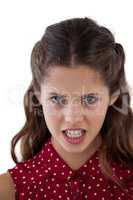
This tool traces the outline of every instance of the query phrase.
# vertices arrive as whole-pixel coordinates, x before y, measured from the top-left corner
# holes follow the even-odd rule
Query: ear
[[[120,92],[118,91],[116,92],[111,96],[109,105],[111,105],[109,106],[113,105],[118,98],[120,94]]]

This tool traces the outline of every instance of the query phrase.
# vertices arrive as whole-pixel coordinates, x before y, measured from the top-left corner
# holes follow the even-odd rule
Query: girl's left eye
[[[87,95],[89,96],[84,96],[83,99],[84,103],[87,104],[93,104],[97,102],[98,98],[98,97]]]

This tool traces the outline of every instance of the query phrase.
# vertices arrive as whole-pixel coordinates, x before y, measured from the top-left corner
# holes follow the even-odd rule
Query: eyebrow
[[[55,92],[52,92],[48,93],[48,95],[52,96],[56,95],[55,96],[57,95],[58,96],[66,97],[66,95],[60,94]],[[98,96],[100,94],[96,93],[86,93],[88,94],[84,94],[83,96],[87,96],[89,95],[92,96],[90,95],[94,96]]]

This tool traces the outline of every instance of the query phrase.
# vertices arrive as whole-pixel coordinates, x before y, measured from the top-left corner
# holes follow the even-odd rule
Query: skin
[[[82,166],[91,156],[99,147],[102,141],[101,139],[100,130],[103,124],[108,107],[113,104],[117,97],[113,97],[113,98],[109,96],[109,90],[101,78],[99,73],[85,66],[79,66],[74,69],[67,68],[64,66],[61,67],[57,66],[52,69],[49,72],[47,79],[44,80],[41,85],[41,92],[38,98],[43,108],[43,114],[48,128],[51,134],[52,138],[52,143],[54,147],[57,152],[63,159],[68,165],[71,169],[76,170]],[[84,140],[79,144],[70,144],[65,140],[61,131],[68,128],[83,128],[87,130]],[[53,97],[48,94],[51,92],[55,92],[61,95],[65,95],[62,102],[54,103],[57,101],[49,98]],[[80,97],[86,94],[90,94],[91,93],[98,93],[93,95],[92,104],[87,100],[85,104],[83,104]]]

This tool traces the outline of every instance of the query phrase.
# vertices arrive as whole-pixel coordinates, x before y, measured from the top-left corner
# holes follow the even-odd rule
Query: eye
[[[83,100],[83,104],[88,104],[86,105],[90,104],[93,104],[97,102],[98,98],[98,97],[87,95],[85,96],[84,96],[82,100]]]
[[[53,101],[51,102],[55,104],[65,105],[66,103],[65,99],[61,96],[53,96],[49,98]]]

